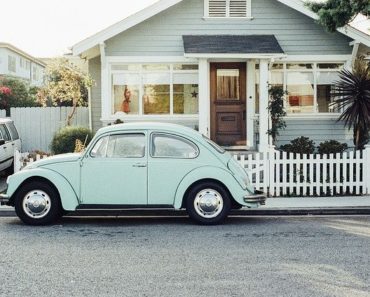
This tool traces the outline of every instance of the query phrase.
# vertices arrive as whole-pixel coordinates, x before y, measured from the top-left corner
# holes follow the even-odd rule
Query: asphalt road
[[[57,225],[42,227],[31,227],[23,225],[17,218],[0,218],[0,277],[0,296],[216,296],[337,296],[370,296],[370,269],[369,265],[370,249],[370,217],[316,217],[232,217],[223,225],[210,227],[194,225],[186,218],[66,218]]]

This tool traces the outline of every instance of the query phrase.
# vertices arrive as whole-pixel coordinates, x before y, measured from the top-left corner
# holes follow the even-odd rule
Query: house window
[[[39,73],[39,68],[38,70],[37,66],[34,65],[32,68],[32,80],[34,81],[38,81],[40,76]]]
[[[16,58],[14,56],[8,55],[8,71],[12,72],[16,72]]]
[[[205,12],[204,14],[206,18],[251,18],[251,0],[205,0]]]
[[[272,64],[270,71],[270,84],[275,85],[282,86],[287,92],[285,103],[287,113],[318,113],[339,112],[331,103],[331,90],[334,83],[338,78],[338,71],[344,67],[344,63],[281,63],[279,64]]]
[[[111,69],[112,75],[112,114],[123,113],[130,115],[165,115],[198,114],[198,65],[194,64],[128,64],[126,65],[112,65]]]

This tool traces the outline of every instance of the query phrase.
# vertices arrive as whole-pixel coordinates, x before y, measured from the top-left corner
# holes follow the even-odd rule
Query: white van
[[[9,119],[0,118],[0,171],[6,170],[8,174],[12,174],[13,172],[14,157],[14,153],[16,149],[21,151],[21,141],[19,137],[18,133],[13,121]]]

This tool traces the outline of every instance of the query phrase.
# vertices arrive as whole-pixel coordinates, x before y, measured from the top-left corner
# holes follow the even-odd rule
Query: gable
[[[157,56],[182,56],[184,52],[182,35],[274,35],[285,53],[289,55],[342,55],[350,54],[352,49],[349,45],[351,39],[339,33],[328,33],[319,25],[314,22],[310,17],[303,15],[294,9],[290,8],[276,0],[252,0],[252,12],[253,20],[235,19],[237,20],[204,19],[204,0],[185,0],[115,36],[106,41],[106,54],[112,56],[144,56],[148,55]]]

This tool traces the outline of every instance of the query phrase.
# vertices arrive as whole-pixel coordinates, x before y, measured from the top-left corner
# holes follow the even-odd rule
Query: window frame
[[[17,64],[16,60],[17,61],[16,57],[12,55],[8,55],[8,71],[14,73],[18,72],[17,71],[17,65],[15,64]]]
[[[253,19],[252,14],[252,9],[251,4],[252,0],[244,0],[246,3],[246,16],[244,17],[234,17],[230,16],[230,0],[225,0],[226,2],[226,11],[225,16],[219,17],[210,16],[209,13],[209,1],[211,0],[204,0],[204,14],[203,19],[208,20],[206,19],[219,20],[245,20],[251,20]]]
[[[199,66],[198,62],[125,62],[116,62],[114,63],[110,63],[109,72],[110,84],[109,82],[110,94],[110,109],[109,113],[111,117],[117,116],[114,110],[115,101],[114,92],[113,75],[118,74],[138,74],[140,77],[139,92],[138,113],[132,114],[125,114],[125,117],[194,117],[199,116],[199,109],[197,113],[184,113],[182,114],[174,112],[174,75],[179,74],[197,74],[198,97],[197,98],[199,107]],[[156,113],[148,114],[144,113],[143,95],[145,94],[144,89],[145,84],[142,80],[144,74],[152,74],[155,73],[168,73],[170,78],[168,84],[170,87],[170,108],[169,113]],[[169,65],[168,69],[152,70],[143,69],[145,65],[157,65]],[[139,67],[134,70],[114,70],[114,68],[123,65],[136,65]],[[187,69],[185,70],[175,69],[174,65],[196,65],[198,69]]]
[[[149,156],[154,159],[172,159],[189,160],[193,160],[199,157],[200,153],[199,147],[194,142],[183,136],[171,133],[166,132],[154,131],[155,132],[151,132],[150,136],[149,149]],[[177,139],[184,142],[188,144],[195,149],[196,153],[196,156],[191,158],[183,157],[163,156],[155,156],[153,155],[153,151],[154,137],[159,135],[172,138]]]
[[[116,159],[114,160],[121,159],[126,159],[124,160],[131,159],[142,159],[146,158],[147,154],[147,149],[148,145],[147,138],[147,134],[143,131],[136,131],[128,132],[118,131],[115,133],[110,133],[101,135],[91,146],[91,150],[90,148],[86,155],[87,157],[94,159],[98,159],[111,160]],[[145,143],[144,151],[144,155],[141,157],[107,157],[108,146],[109,142],[111,136],[115,136],[118,135],[140,135],[144,136],[144,145]],[[99,141],[107,136],[108,140],[107,145],[105,150],[105,154],[104,157],[100,157],[94,156],[92,155],[92,151]]]
[[[318,79],[318,73],[323,72],[327,73],[330,72],[334,72],[338,73],[342,69],[346,67],[346,61],[321,61],[317,62],[307,61],[280,61],[273,64],[282,64],[284,68],[280,69],[269,69],[269,81],[271,81],[271,73],[283,73],[283,89],[287,91],[287,79],[288,73],[294,72],[298,72],[311,73],[313,76],[314,87],[313,102],[312,112],[301,112],[293,113],[288,111],[288,95],[284,95],[284,106],[287,111],[287,117],[294,117],[310,115],[327,115],[336,116],[340,114],[340,112],[319,112],[317,91]],[[312,69],[288,69],[287,64],[312,64]],[[341,65],[341,68],[331,69],[323,69],[318,67],[319,64],[337,64]]]

